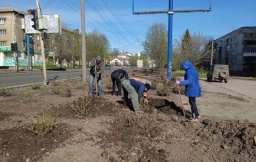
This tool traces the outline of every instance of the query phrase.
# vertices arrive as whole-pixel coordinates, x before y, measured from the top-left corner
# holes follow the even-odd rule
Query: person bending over
[[[130,96],[132,103],[134,111],[138,113],[143,113],[140,108],[139,105],[139,101],[144,103],[148,102],[147,98],[144,98],[143,93],[148,91],[149,90],[151,86],[147,83],[142,83],[133,79],[125,79],[122,83],[123,86],[124,100],[125,105],[127,105],[128,99],[128,95]]]
[[[118,91],[116,95],[119,96],[121,96],[121,85],[122,87],[121,82],[121,80],[124,76],[126,80],[127,78],[128,80],[128,74],[125,70],[121,69],[118,69],[116,70],[111,73],[112,87],[112,95],[115,94],[115,85],[117,85]]]

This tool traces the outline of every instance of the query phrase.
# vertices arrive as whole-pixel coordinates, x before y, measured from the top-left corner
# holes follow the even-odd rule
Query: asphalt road
[[[7,70],[0,70],[0,88],[12,87],[28,85],[30,84],[43,83],[44,80],[42,71],[38,70],[28,71],[24,71],[18,72]],[[48,71],[47,69],[47,80],[55,78],[58,74],[58,76],[56,80],[60,80],[76,78],[81,78],[82,74],[82,70],[80,69],[71,69],[73,70],[61,71]],[[110,70],[104,70],[104,73],[110,73],[115,70],[119,68],[117,67],[115,67]],[[128,68],[125,68],[123,69],[129,72],[135,69]],[[89,69],[87,69],[86,75],[89,76]]]
[[[30,84],[39,83],[43,83],[43,79],[44,80],[42,71],[36,70],[32,71],[23,71],[16,73],[18,72],[8,72],[0,73],[0,87],[5,87],[18,86]],[[58,71],[47,71],[47,80],[55,78],[58,74],[57,80],[68,79],[72,78],[81,77],[82,73],[82,70],[80,69],[75,69],[77,70]]]
[[[256,111],[255,107],[256,103],[256,79],[240,78],[231,77],[228,83],[212,82],[208,82],[204,80],[200,80],[200,84],[202,88],[202,96],[197,99],[198,106],[200,111],[201,115],[205,115],[214,117],[220,117],[224,119],[238,119],[242,120],[246,119],[251,122],[256,123]],[[188,106],[188,111],[190,108]]]

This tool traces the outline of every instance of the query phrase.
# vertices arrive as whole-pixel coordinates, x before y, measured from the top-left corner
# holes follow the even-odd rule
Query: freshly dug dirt
[[[256,125],[246,120],[225,120],[213,117],[203,116],[199,122],[191,122],[186,118],[190,118],[190,112],[186,109],[184,118],[177,94],[172,93],[172,85],[168,85],[170,96],[159,96],[159,92],[154,89],[150,90],[149,95],[150,100],[148,105],[140,105],[144,113],[136,114],[128,107],[123,105],[123,99],[119,96],[112,96],[109,92],[109,78],[103,78],[104,90],[104,97],[92,97],[86,108],[86,113],[79,114],[74,110],[74,103],[78,104],[75,107],[84,103],[80,98],[86,96],[88,87],[83,88],[79,80],[70,81],[65,83],[65,91],[69,95],[60,95],[62,90],[63,84],[52,84],[49,86],[42,86],[38,89],[34,89],[30,87],[11,90],[11,96],[0,96],[0,161],[8,161],[12,162],[27,161],[57,161],[61,162],[70,161],[108,161],[112,162],[125,161],[151,162],[168,161],[184,161],[188,162],[197,161],[235,162],[242,161],[256,161],[256,146],[255,142],[256,130]],[[55,119],[54,128],[44,135],[38,135],[28,129],[29,124],[42,116],[43,113]],[[150,76],[144,76],[156,83],[158,75],[150,71]],[[232,100],[236,100],[238,98],[226,95]]]

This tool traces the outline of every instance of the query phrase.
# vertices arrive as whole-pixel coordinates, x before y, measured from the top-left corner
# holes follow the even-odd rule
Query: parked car
[[[207,74],[207,81],[211,82],[212,81],[217,80],[221,82],[224,80],[225,83],[227,83],[229,78],[229,65],[215,64]]]
[[[107,64],[106,64],[104,68],[106,70],[111,70],[111,65]]]

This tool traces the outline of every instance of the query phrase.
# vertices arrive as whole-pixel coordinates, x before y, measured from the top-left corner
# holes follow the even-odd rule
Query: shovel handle
[[[182,107],[183,114],[184,118],[186,118],[185,115],[184,107],[181,99],[180,86],[178,84],[178,89],[179,95],[180,103]]]

